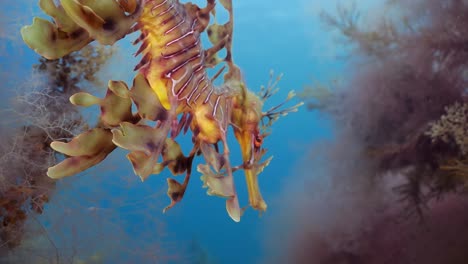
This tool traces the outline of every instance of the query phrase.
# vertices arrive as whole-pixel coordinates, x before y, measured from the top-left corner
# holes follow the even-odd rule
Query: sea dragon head
[[[231,116],[231,123],[234,129],[235,136],[241,148],[243,163],[241,167],[244,169],[248,189],[250,206],[259,211],[264,211],[268,208],[261,195],[258,182],[258,176],[270,162],[272,157],[265,159],[263,162],[262,159],[267,150],[262,148],[263,140],[268,134],[269,127],[280,117],[292,112],[296,112],[303,103],[302,102],[287,108],[281,108],[295,96],[294,91],[290,91],[284,101],[266,111],[262,111],[265,101],[278,91],[277,85],[281,78],[280,74],[275,80],[271,71],[270,73],[270,80],[266,88],[262,87],[260,92],[256,94],[247,89],[243,82],[240,82],[240,93],[233,97],[233,108]]]
[[[241,149],[243,165],[241,166],[244,170],[248,189],[250,206],[259,211],[264,211],[268,208],[261,195],[257,179],[258,175],[269,162],[269,160],[260,164],[260,160],[266,151],[261,148],[264,135],[261,131],[260,124],[263,116],[262,112],[263,102],[257,95],[250,91],[241,83],[241,93],[233,98],[233,108],[231,120],[234,130],[235,137],[239,144]]]

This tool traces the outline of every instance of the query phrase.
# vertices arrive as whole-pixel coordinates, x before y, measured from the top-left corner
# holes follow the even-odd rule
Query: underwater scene
[[[117,263],[260,264],[264,263],[333,264],[468,264],[468,0],[293,0],[289,1],[183,0],[11,0],[0,18],[0,263],[80,264]]]

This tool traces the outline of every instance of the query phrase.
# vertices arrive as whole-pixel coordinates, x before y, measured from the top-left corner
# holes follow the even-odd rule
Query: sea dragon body
[[[164,107],[168,109],[173,105],[188,105],[193,98],[191,91],[204,92],[206,97],[208,90],[212,91],[213,87],[206,74],[204,62],[204,53],[200,41],[200,30],[198,24],[198,20],[188,15],[183,5],[177,2],[166,0],[168,1],[151,1],[145,8],[137,26],[142,31],[141,36],[137,39],[137,43],[141,40],[143,43],[137,53],[143,53],[143,59],[134,69],[139,70],[147,79],[150,85],[155,91],[160,99]],[[205,89],[198,90],[201,84]],[[192,86],[198,85],[196,89]]]
[[[201,48],[200,34],[207,26],[200,25],[200,21],[197,17],[193,17],[186,11],[186,7],[177,1],[165,0],[149,1],[145,8],[137,26],[142,32],[136,43],[143,42],[136,55],[142,53],[143,57],[141,61],[135,68],[143,74],[163,105],[167,110],[172,107],[177,109],[176,113],[189,113],[194,118],[193,122],[203,124],[198,127],[198,132],[203,141],[216,144],[220,138],[213,135],[220,135],[220,129],[214,120],[222,120],[224,113],[222,108],[226,105],[226,94],[216,92],[215,87],[207,75],[205,62],[205,51]],[[207,15],[215,5],[211,5],[204,10],[198,11]]]
[[[202,154],[207,163],[198,165],[197,170],[203,174],[201,178],[210,195],[225,197],[227,210],[233,220],[240,221],[241,211],[233,180],[233,172],[242,169],[245,173],[249,194],[249,205],[255,209],[262,211],[266,210],[266,204],[261,196],[257,180],[258,174],[269,164],[270,159],[260,162],[266,150],[261,147],[265,133],[261,127],[262,118],[269,118],[268,126],[280,116],[296,110],[300,104],[280,111],[275,107],[266,112],[262,112],[263,102],[272,95],[275,84],[258,96],[247,89],[238,68],[232,61],[233,10],[231,0],[220,1],[231,17],[225,25],[210,24],[210,16],[214,14],[215,0],[208,0],[205,9],[190,3],[183,4],[176,0],[61,0],[57,7],[52,0],[40,0],[39,4],[44,11],[53,18],[53,23],[36,17],[33,25],[24,27],[21,32],[25,42],[38,53],[49,59],[57,59],[82,48],[95,40],[102,44],[111,45],[131,32],[140,31],[140,35],[133,43],[141,45],[135,55],[141,55],[141,60],[134,70],[138,72],[130,89],[123,81],[109,81],[107,95],[101,99],[84,92],[73,95],[70,100],[73,104],[81,106],[99,105],[101,110],[100,122],[97,126],[77,136],[67,143],[54,141],[50,147],[66,155],[66,159],[49,169],[48,174],[50,178],[60,178],[73,175],[96,165],[117,147],[129,150],[128,158],[132,164],[135,173],[144,181],[150,174],[157,174],[167,167],[174,175],[186,173],[183,183],[168,177],[168,194],[172,202],[165,210],[181,200],[190,178],[194,156]],[[243,165],[231,166],[227,134],[229,126],[233,128],[235,137],[241,146]],[[185,134],[188,130],[192,131],[193,149],[186,157],[175,140],[181,133]],[[212,82],[224,70],[224,66],[213,78],[209,78],[206,70],[223,62],[228,67],[222,86],[215,86]],[[213,46],[206,50],[202,49],[200,36],[206,30]],[[217,54],[222,49],[226,50],[226,58],[220,59]],[[137,112],[132,114],[132,104],[136,105]],[[146,125],[147,121],[155,121],[155,126]],[[291,91],[286,101],[295,96]],[[217,146],[222,143],[222,150]]]

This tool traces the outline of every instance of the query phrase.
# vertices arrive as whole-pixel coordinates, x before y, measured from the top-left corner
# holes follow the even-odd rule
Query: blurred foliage
[[[306,101],[306,107],[310,110],[317,110],[325,112],[332,112],[332,107],[337,104],[338,94],[335,90],[339,87],[339,83],[337,79],[327,84],[324,84],[314,80],[313,84],[307,85],[298,94],[299,98]]]
[[[467,183],[467,148],[468,132],[467,107],[468,103],[467,92],[468,52],[466,48],[468,44],[468,4],[464,1],[433,0],[408,2],[395,0],[387,2],[388,13],[362,27],[360,23],[360,14],[355,4],[348,6],[339,6],[336,15],[325,13],[320,14],[326,25],[340,33],[340,41],[347,47],[351,47],[351,64],[358,70],[351,72],[349,81],[340,85],[340,90],[318,84],[306,87],[300,95],[306,100],[309,109],[331,114],[346,134],[353,134],[353,140],[357,140],[367,151],[367,156],[362,158],[371,161],[377,169],[369,175],[402,175],[406,177],[405,183],[394,189],[400,194],[403,201],[411,203],[411,212],[418,211],[431,199],[447,193],[464,191]],[[394,14],[388,10],[398,10]]]
[[[468,154],[468,103],[462,104],[458,103],[458,102],[450,106],[446,107],[446,114],[442,115],[440,119],[436,121],[429,124],[429,128],[426,134],[431,137],[433,141],[442,140],[445,144],[455,143],[463,155]]]
[[[344,44],[351,44],[355,45],[356,50],[368,56],[373,56],[382,58],[388,56],[392,49],[394,50],[399,42],[399,33],[395,25],[385,17],[381,17],[382,21],[378,22],[377,26],[373,29],[368,28],[364,29],[359,25],[360,13],[355,2],[351,1],[349,6],[341,5],[337,5],[337,15],[333,15],[329,13],[323,12],[320,15],[322,20],[326,26],[333,30],[338,30],[343,38],[345,38],[340,41]]]
[[[78,132],[88,125],[74,106],[69,103],[68,96],[89,87],[84,87],[85,81],[92,85],[99,83],[95,75],[112,54],[113,50],[97,46],[89,46],[85,49],[60,59],[51,61],[41,58],[38,64],[34,65],[33,75],[28,77],[25,90],[20,92],[14,100],[14,107],[2,122],[0,147],[0,255],[18,246],[21,242],[26,231],[25,223],[29,216],[42,213],[44,205],[49,201],[55,187],[55,182],[46,175],[47,168],[56,161],[56,155],[49,145],[54,140],[71,138]]]
[[[214,259],[210,254],[202,245],[199,240],[195,239],[193,239],[190,245],[189,252],[190,259],[190,263],[197,264],[215,264],[220,263]]]
[[[40,63],[33,66],[38,72],[48,74],[48,79],[53,82],[50,88],[59,92],[60,93],[73,93],[81,89],[78,87],[83,85],[83,81],[89,81],[96,87],[104,86],[103,82],[94,74],[102,67],[115,51],[115,47],[107,47],[100,45],[88,45],[79,51],[63,57],[63,58],[55,60],[49,60],[42,57],[40,59]]]

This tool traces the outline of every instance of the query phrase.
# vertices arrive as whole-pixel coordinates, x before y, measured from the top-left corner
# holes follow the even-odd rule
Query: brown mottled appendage
[[[58,58],[83,47],[94,40],[104,44],[111,45],[129,33],[139,31],[140,35],[133,43],[140,46],[135,53],[142,58],[134,69],[137,73],[130,90],[123,81],[110,81],[107,93],[103,99],[84,93],[79,93],[69,98],[73,104],[83,106],[99,105],[101,111],[100,120],[96,127],[79,135],[68,143],[54,142],[51,147],[68,156],[64,161],[49,169],[49,177],[59,178],[78,173],[99,163],[117,146],[130,151],[127,156],[135,172],[143,181],[152,174],[160,174],[166,167],[173,175],[186,174],[182,183],[171,178],[167,179],[168,193],[172,203],[163,210],[169,209],[182,199],[191,176],[193,159],[198,155],[202,155],[207,163],[196,166],[204,187],[208,188],[207,193],[225,198],[227,212],[234,221],[239,221],[242,213],[234,184],[233,173],[238,170],[244,170],[248,189],[250,206],[259,211],[265,211],[267,206],[260,193],[258,176],[272,159],[261,160],[267,151],[261,147],[266,130],[278,117],[297,110],[298,105],[284,110],[277,110],[281,105],[262,113],[263,104],[274,92],[274,85],[258,95],[247,89],[239,68],[234,64],[232,50],[234,16],[231,0],[217,1],[229,12],[229,21],[224,24],[210,23],[210,19],[214,14],[215,0],[207,0],[207,5],[203,8],[191,3],[182,4],[176,0],[103,0],[97,1],[61,0],[58,7],[53,0],[40,0],[41,8],[54,19],[54,23],[36,18],[32,26],[23,27],[22,32],[24,41],[38,53],[50,59]],[[230,161],[231,155],[227,131],[231,125],[241,149],[243,163],[235,166]],[[188,156],[184,156],[176,139],[191,129],[193,146]],[[203,49],[200,36],[206,32],[212,45],[209,49]],[[212,81],[224,73],[224,83],[217,88]],[[208,76],[206,68],[218,67],[217,73],[213,77]],[[226,55],[223,59],[217,54],[224,48]],[[295,96],[291,92],[286,101]]]

